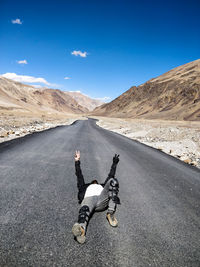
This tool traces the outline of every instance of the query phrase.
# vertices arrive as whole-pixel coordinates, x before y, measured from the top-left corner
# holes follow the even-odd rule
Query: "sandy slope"
[[[111,102],[96,108],[92,113],[92,115],[126,118],[148,119],[173,120],[200,121],[200,59],[178,67],[156,78],[150,80],[138,87],[134,86]]]

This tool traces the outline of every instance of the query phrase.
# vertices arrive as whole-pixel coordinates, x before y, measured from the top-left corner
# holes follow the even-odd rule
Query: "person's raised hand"
[[[80,159],[80,151],[76,150],[78,151],[75,151],[75,156],[74,157],[75,161],[79,161]]]
[[[119,160],[119,155],[115,154],[115,156],[113,158],[113,163],[118,164]]]

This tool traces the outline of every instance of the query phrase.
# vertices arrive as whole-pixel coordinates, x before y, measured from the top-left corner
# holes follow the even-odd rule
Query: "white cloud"
[[[66,80],[72,79],[69,77],[64,77],[65,81]]]
[[[14,20],[12,20],[12,24],[20,24],[21,26],[22,23],[20,19],[18,18]]]
[[[6,78],[11,79],[18,82],[33,83],[39,83],[44,84],[48,86],[51,86],[54,85],[48,82],[43,78],[39,77],[38,78],[31,76],[22,75],[18,75],[14,73],[7,73],[0,75]]]
[[[74,50],[75,51],[71,52],[71,54],[76,56],[85,57],[83,58],[87,57],[88,53],[87,52],[83,52]]]
[[[20,60],[16,62],[19,64],[28,64],[27,60]]]

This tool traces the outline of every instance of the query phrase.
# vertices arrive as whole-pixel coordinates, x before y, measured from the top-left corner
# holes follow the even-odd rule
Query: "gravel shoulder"
[[[160,150],[185,162],[186,163],[200,168],[200,122],[173,121],[149,120],[142,120],[124,119],[114,118],[100,117],[96,117],[98,125],[103,128],[123,135],[134,140],[136,140],[144,144],[155,148]]]
[[[5,113],[1,113],[0,120],[0,143],[24,136],[31,133],[43,131],[52,128],[63,125],[69,125],[73,123],[74,121],[79,120],[83,120],[87,118],[83,116],[77,114],[51,114],[47,115],[45,112],[44,114],[38,113],[23,113],[17,112],[19,113],[3,112]]]

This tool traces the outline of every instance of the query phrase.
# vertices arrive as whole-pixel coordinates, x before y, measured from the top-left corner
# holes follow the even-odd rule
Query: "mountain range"
[[[175,68],[156,78],[154,78],[139,86],[138,87],[134,86],[124,93],[109,103],[104,104],[101,106],[96,108],[92,113],[94,115],[115,117],[128,118],[160,119],[169,120],[200,120],[200,59]]]
[[[77,92],[68,92],[62,91],[58,89],[40,88],[36,88],[32,86],[23,84],[22,83],[11,80],[4,77],[0,77],[0,110],[20,111],[29,112],[36,112],[59,113],[67,113],[84,114],[88,112],[94,108],[102,103],[79,93],[77,98]],[[87,99],[84,101],[81,99]],[[83,105],[79,104],[82,103]]]
[[[105,103],[104,102],[97,99],[93,99],[86,95],[85,95],[78,91],[77,92],[75,91],[71,92],[73,91],[67,91],[69,92],[64,92],[76,100],[81,106],[86,108],[90,111],[94,110],[96,107],[101,105]]]

